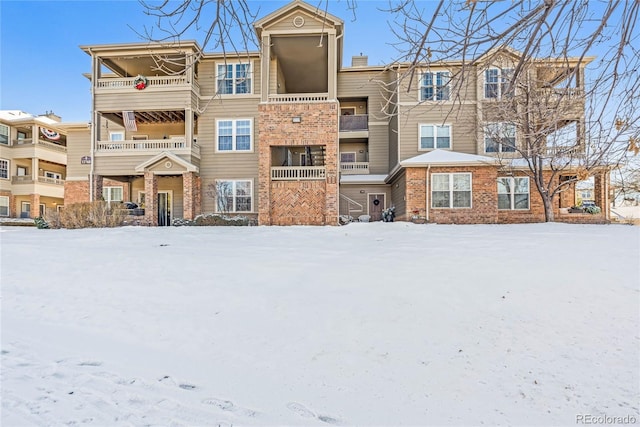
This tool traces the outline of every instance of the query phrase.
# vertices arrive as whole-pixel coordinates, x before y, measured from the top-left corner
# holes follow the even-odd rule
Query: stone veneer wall
[[[259,216],[259,225],[269,225],[273,224],[284,225],[302,224],[313,225],[337,225],[338,221],[338,103],[334,102],[265,104],[259,106],[258,128],[259,170]],[[315,181],[271,181],[271,147],[282,146],[308,146],[325,146],[325,161],[326,179]],[[301,117],[301,123],[292,123],[292,117]]]
[[[195,172],[185,172],[183,175],[183,219],[192,220],[201,212],[201,179]]]

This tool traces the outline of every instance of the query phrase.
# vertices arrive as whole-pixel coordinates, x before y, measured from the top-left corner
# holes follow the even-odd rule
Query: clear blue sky
[[[142,32],[144,25],[153,25],[153,20],[144,15],[142,6],[134,0],[88,1],[58,1],[0,0],[0,110],[20,110],[34,114],[42,114],[51,110],[62,117],[64,122],[81,122],[90,120],[90,82],[81,74],[90,72],[90,57],[79,49],[79,45],[134,42],[143,41],[132,28]],[[329,12],[345,20],[344,54],[343,61],[349,65],[351,56],[363,53],[369,56],[369,64],[387,63],[396,56],[396,51],[388,44],[393,42],[393,37],[388,28],[389,14],[379,10],[389,6],[387,1],[359,1],[356,21],[347,7],[346,0],[330,1]],[[250,1],[251,6],[263,16],[288,3],[288,1]],[[185,38],[202,41],[196,32]],[[320,0],[308,0],[308,4],[317,5]]]

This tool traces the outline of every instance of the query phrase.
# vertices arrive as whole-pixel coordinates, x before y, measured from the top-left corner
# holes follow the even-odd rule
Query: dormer
[[[268,15],[255,23],[255,29],[262,48],[262,71],[261,76],[262,102],[287,102],[294,98],[306,101],[336,100],[337,87],[337,72],[341,65],[343,24],[342,20],[302,1],[297,0]]]

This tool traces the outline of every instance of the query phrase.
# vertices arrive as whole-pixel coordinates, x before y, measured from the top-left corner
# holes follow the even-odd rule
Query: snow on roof
[[[371,175],[342,175],[340,179],[340,184],[385,184],[386,175],[369,174]]]
[[[468,165],[495,165],[499,163],[498,159],[492,157],[469,154],[439,149],[434,150],[402,161],[401,160],[400,165],[406,167],[424,166],[433,165],[445,166]]]
[[[0,120],[11,122],[26,121],[31,120],[39,122],[43,124],[50,125],[55,125],[60,123],[50,118],[45,116],[37,116],[18,110],[0,110]]]

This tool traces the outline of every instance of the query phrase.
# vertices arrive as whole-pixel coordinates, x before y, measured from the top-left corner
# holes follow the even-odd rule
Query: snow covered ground
[[[599,226],[556,224],[461,226],[374,223],[332,227],[235,227],[133,228],[81,230],[40,230],[22,227],[0,228],[2,312],[1,344],[2,426],[88,425],[103,426],[388,425],[576,425],[577,416],[631,417],[639,423],[640,297],[640,228],[623,225]]]

